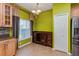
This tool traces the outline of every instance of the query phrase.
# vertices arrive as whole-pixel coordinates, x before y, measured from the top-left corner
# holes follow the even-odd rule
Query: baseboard
[[[69,53],[67,53],[70,57],[72,54],[68,52]]]
[[[20,48],[27,45],[32,43],[33,42],[29,42],[27,43],[22,45],[17,48]]]
[[[54,48],[52,48],[53,51],[57,50],[58,51],[66,53],[70,56],[73,55],[71,53],[58,50]]]
[[[53,51],[57,49],[53,48],[52,48]]]

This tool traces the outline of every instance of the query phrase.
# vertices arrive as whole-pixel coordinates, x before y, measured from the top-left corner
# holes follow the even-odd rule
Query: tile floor
[[[57,51],[53,51],[52,48],[44,46],[39,44],[32,43],[30,44],[18,49],[16,56],[67,56],[69,55],[63,52]]]

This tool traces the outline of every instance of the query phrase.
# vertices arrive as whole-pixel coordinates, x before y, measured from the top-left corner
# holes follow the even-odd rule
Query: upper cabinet
[[[19,13],[18,15],[19,11],[19,8],[17,6],[13,5],[12,8],[12,15],[14,16],[18,16],[19,18]]]
[[[0,27],[12,27],[12,16],[18,16],[19,18],[20,14],[19,16],[19,11],[21,8],[21,7],[15,4],[5,3],[0,3]],[[27,15],[24,11],[24,15],[21,15],[26,18],[27,17],[29,17],[28,14]],[[34,17],[30,16],[30,19],[33,20],[33,18]]]
[[[0,27],[12,27],[12,6],[9,4],[1,4],[0,2]]]
[[[0,28],[2,25],[2,4],[0,4]]]

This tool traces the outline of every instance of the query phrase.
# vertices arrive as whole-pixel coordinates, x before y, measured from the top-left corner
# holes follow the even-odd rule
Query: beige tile
[[[53,51],[52,48],[48,47],[38,44],[33,43],[31,44],[30,44],[18,49],[16,56],[68,56],[68,54],[58,51]]]

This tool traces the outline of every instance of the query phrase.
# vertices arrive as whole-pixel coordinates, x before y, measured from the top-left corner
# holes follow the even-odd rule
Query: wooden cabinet
[[[19,8],[14,5],[12,7],[12,15],[15,16],[19,16]]]
[[[52,47],[52,33],[50,31],[49,33],[47,33],[46,37],[47,39],[46,45],[47,43],[47,45]]]
[[[72,18],[74,16],[79,16],[79,5],[75,5],[71,7],[71,14]]]
[[[0,56],[12,56],[16,54],[16,39],[8,39],[10,40],[1,41],[0,44]]]
[[[4,41],[3,41],[1,42],[0,43],[0,56],[4,56],[5,54],[4,48],[5,49],[4,45]]]
[[[4,4],[0,3],[0,16],[1,14],[0,19],[0,24],[1,22],[0,26],[3,27],[12,27],[12,6],[10,4],[4,3],[6,4],[2,3]]]
[[[3,22],[2,17],[2,4],[0,2],[0,28],[2,25],[2,20]]]
[[[3,26],[6,27],[12,27],[12,6],[9,4],[3,4]]]
[[[16,51],[16,39],[10,39],[12,40],[8,40],[6,43],[6,55],[9,56],[15,55]]]
[[[48,32],[40,31],[34,31],[33,34],[33,41],[34,43],[38,43],[46,46],[52,47],[52,32]]]

